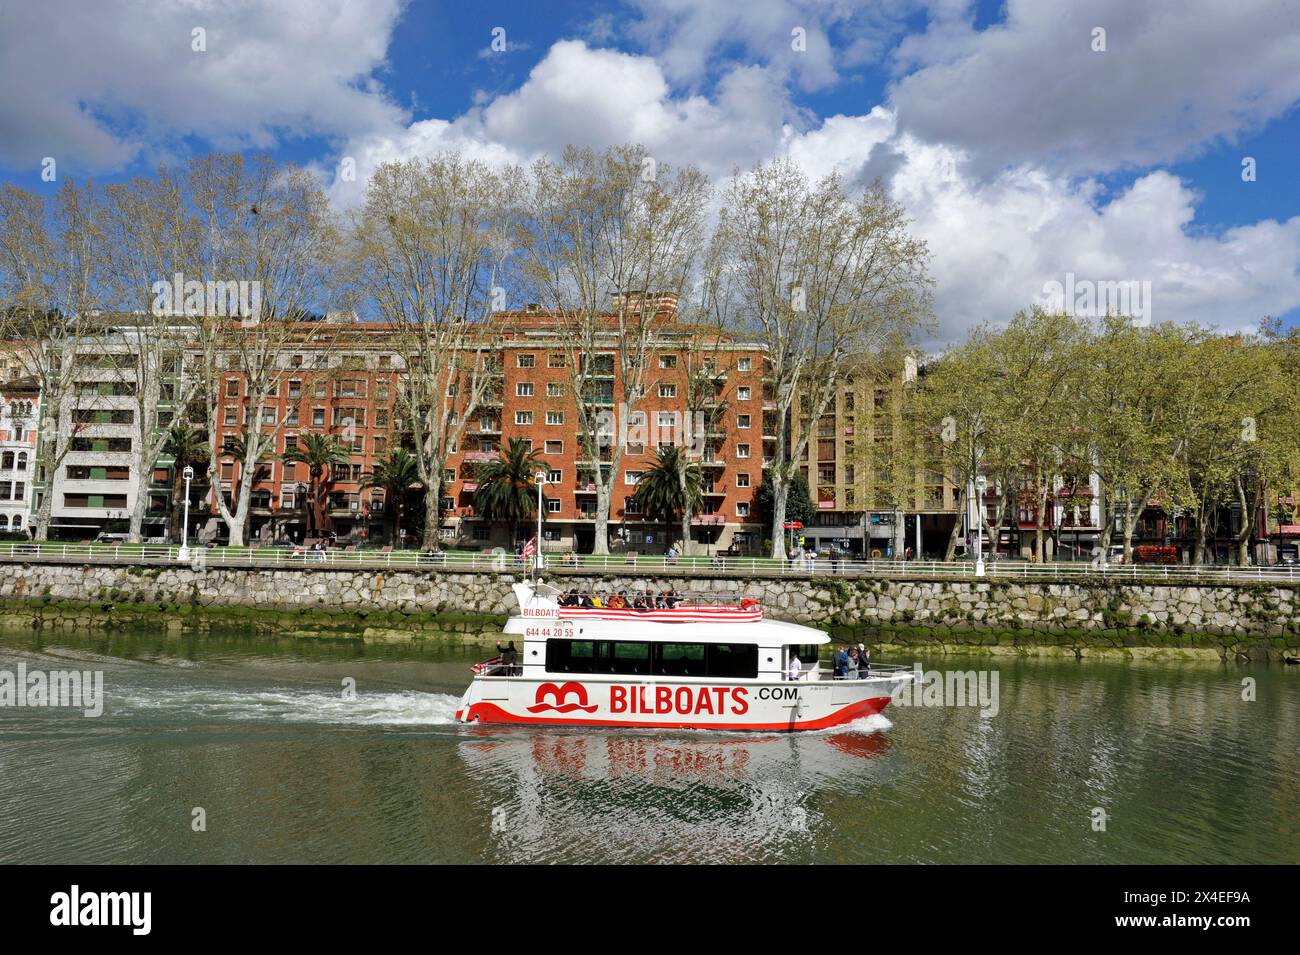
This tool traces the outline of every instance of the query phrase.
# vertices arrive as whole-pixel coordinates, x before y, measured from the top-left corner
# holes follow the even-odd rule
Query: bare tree
[[[35,511],[35,540],[47,540],[54,500],[53,487],[57,472],[74,446],[74,435],[81,427],[72,419],[83,353],[95,354],[92,346],[102,327],[101,300],[105,271],[104,239],[97,193],[92,185],[66,181],[59,191],[48,216],[44,199],[11,185],[0,187],[0,341],[9,342],[27,373],[38,381],[41,392],[40,438],[36,451],[37,478],[46,488]],[[87,393],[79,403],[93,407],[97,396]]]
[[[664,323],[686,289],[693,264],[703,244],[703,216],[711,190],[706,177],[692,166],[678,169],[649,155],[643,147],[626,145],[599,152],[569,147],[559,163],[541,159],[532,167],[520,217],[519,244],[524,254],[522,272],[539,301],[556,315],[565,344],[569,382],[577,407],[579,451],[596,492],[594,554],[608,554],[611,501],[630,429],[644,429],[643,441],[660,431],[642,408],[650,380],[650,363],[659,346]]]
[[[329,306],[328,262],[337,245],[335,231],[320,183],[306,171],[259,157],[248,161],[238,155],[210,155],[190,163],[186,185],[200,241],[196,262],[187,271],[182,314],[193,323],[196,346],[193,373],[199,375],[210,437],[218,434],[218,417],[226,403],[238,402],[245,420],[238,475],[230,485],[230,502],[225,500],[218,467],[223,444],[209,440],[209,470],[213,477],[216,505],[234,546],[243,544],[258,463],[270,457],[287,418],[271,415],[272,404],[291,380],[307,381],[329,374],[330,349],[348,332],[347,321],[330,321],[319,311]],[[239,381],[236,395],[227,392],[231,380]],[[231,292],[236,293],[237,305],[231,305]]]
[[[351,217],[349,239],[354,266],[349,273],[349,295],[389,325],[401,368],[396,391],[398,407],[410,439],[426,503],[422,547],[437,546],[445,462],[461,443],[468,420],[499,392],[501,376],[496,328],[489,322],[493,309],[504,303],[504,280],[513,172],[497,173],[482,163],[447,154],[382,165],[370,180],[365,205]]]
[[[772,557],[780,558],[788,488],[805,457],[813,424],[825,413],[848,366],[869,351],[904,345],[915,327],[929,316],[931,284],[926,272],[928,253],[925,243],[909,235],[904,210],[887,196],[879,182],[852,196],[836,174],[812,184],[793,162],[776,161],[735,176],[724,193],[717,233],[727,251],[723,267],[732,271],[736,322],[765,343],[774,387],[778,433],[770,471],[773,493]],[[805,424],[791,441],[792,415],[798,413]]]
[[[171,418],[184,410],[197,393],[201,379],[184,368],[186,354],[193,348],[194,322],[185,316],[184,302],[174,301],[179,290],[173,288],[198,259],[198,231],[185,202],[183,178],[163,167],[152,177],[139,177],[107,188],[104,217],[111,303],[119,313],[115,318],[115,330],[103,353],[130,396],[135,428],[132,451],[135,492],[129,523],[129,541],[140,542],[154,468],[167,442]],[[222,303],[204,302],[205,309]]]

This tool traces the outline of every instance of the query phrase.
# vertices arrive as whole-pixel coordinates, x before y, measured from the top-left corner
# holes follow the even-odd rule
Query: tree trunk
[[[1249,562],[1249,547],[1254,525],[1254,516],[1249,507],[1249,496],[1246,491],[1245,484],[1239,476],[1236,481],[1239,505],[1241,509],[1242,519],[1237,541],[1237,566],[1246,566]]]
[[[1037,493],[1037,501],[1035,527],[1035,557],[1041,564],[1045,559],[1044,546],[1045,540],[1044,535],[1047,503],[1050,498],[1050,489],[1045,489]]]
[[[771,556],[775,559],[784,559],[788,557],[788,553],[785,548],[785,536],[784,529],[789,483],[785,481],[778,481],[774,474],[772,482],[773,501],[772,508],[772,549]]]
[[[147,473],[142,467],[136,467],[136,495],[129,519],[128,536],[128,543],[138,544],[142,542],[142,533],[143,519],[149,499],[148,488],[151,481],[151,472]]]
[[[175,461],[173,467],[173,482],[171,500],[171,510],[168,525],[168,537],[170,541],[179,542],[180,536],[180,527],[184,503],[182,499],[183,480],[181,462]]]
[[[596,484],[597,490],[597,505],[594,517],[595,531],[595,539],[593,543],[593,556],[608,556],[609,552],[609,525],[610,503],[612,496],[613,468],[611,467],[608,483],[598,480]]]
[[[1110,518],[1107,492],[1105,483],[1099,481],[1097,504],[1098,508],[1099,546],[1099,559],[1102,564],[1107,563],[1112,533],[1113,522]]]
[[[46,486],[40,505],[37,510],[37,517],[32,540],[39,542],[47,542],[52,506],[53,495],[51,487],[53,482],[47,479]]]
[[[427,480],[425,491],[426,512],[422,533],[421,548],[426,551],[435,550],[439,544],[440,501],[441,482]]]
[[[965,483],[959,492],[957,511],[958,518],[954,523],[945,552],[944,559],[947,563],[953,561],[955,557],[955,549],[961,534],[962,524],[961,515],[965,514],[968,506],[968,496]]]

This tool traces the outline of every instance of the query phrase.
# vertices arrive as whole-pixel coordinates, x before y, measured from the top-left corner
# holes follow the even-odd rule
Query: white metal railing
[[[986,577],[977,579],[973,562],[805,559],[785,560],[756,557],[668,557],[660,555],[561,555],[547,552],[544,558],[547,572],[629,574],[641,576],[659,573],[689,576],[826,576],[852,578],[935,578],[1010,582],[1019,579],[1097,578],[1151,582],[1300,582],[1300,567],[1289,565],[1266,566],[1113,564],[1104,568],[1085,562],[994,561],[986,564]],[[532,559],[510,554],[374,549],[349,550],[337,548],[320,551],[281,547],[192,547],[188,564],[218,567],[267,567],[441,569],[519,574],[531,568]],[[178,548],[173,545],[156,545],[0,542],[0,562],[73,561],[108,564],[166,564],[178,561]]]

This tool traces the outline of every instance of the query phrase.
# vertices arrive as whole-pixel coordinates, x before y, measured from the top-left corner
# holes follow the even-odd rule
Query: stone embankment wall
[[[1203,585],[1188,581],[1153,584],[1097,579],[1022,582],[772,576],[734,577],[560,574],[551,577],[558,586],[609,592],[649,588],[701,594],[747,594],[760,600],[773,617],[821,627],[873,643],[1028,649],[1043,647],[1071,650],[1145,647],[1268,657],[1300,656],[1300,587],[1286,584]],[[427,626],[434,620],[478,620],[490,623],[468,629],[485,631],[513,610],[512,575],[444,570],[419,572],[328,568],[262,569],[60,562],[0,563],[0,600],[10,615],[56,606],[113,612],[262,611],[274,614],[334,618],[345,628],[390,632]]]

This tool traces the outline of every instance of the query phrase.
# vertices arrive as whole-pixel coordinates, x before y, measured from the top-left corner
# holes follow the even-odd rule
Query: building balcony
[[[725,496],[727,493],[727,485],[716,484],[711,487],[707,487],[702,490],[702,494],[705,496]]]

